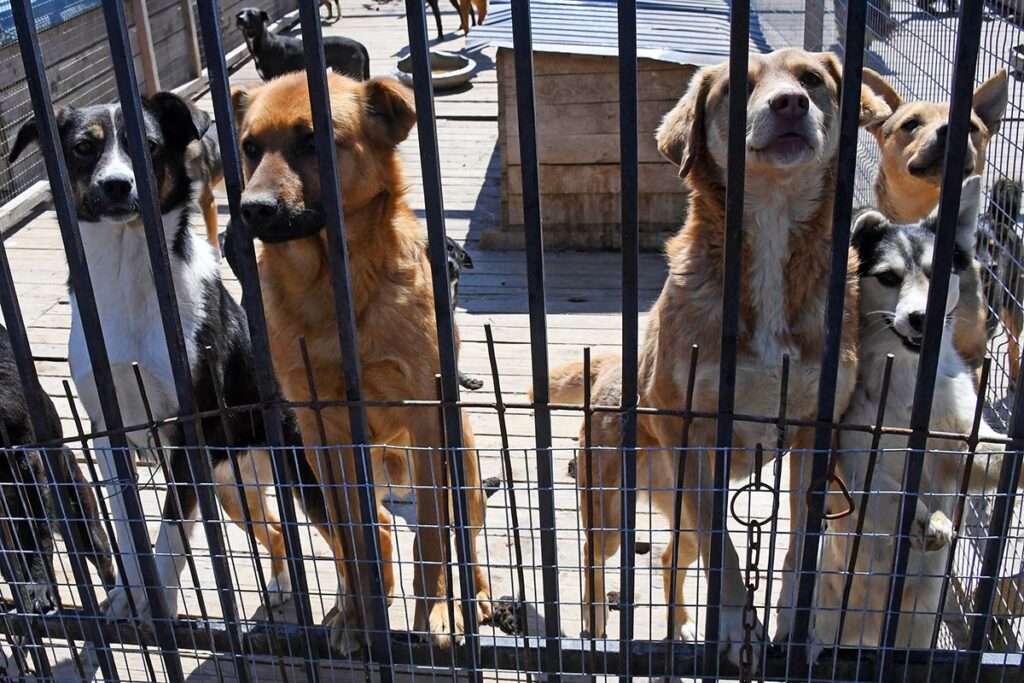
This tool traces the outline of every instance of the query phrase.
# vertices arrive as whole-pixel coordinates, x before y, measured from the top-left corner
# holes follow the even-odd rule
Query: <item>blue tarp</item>
[[[32,0],[32,6],[36,22],[37,30],[42,30],[56,26],[76,16],[101,5],[101,0]],[[6,45],[16,42],[16,33],[10,0],[0,0],[0,45]]]

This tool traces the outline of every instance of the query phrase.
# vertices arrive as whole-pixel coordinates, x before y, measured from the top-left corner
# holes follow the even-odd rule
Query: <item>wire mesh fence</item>
[[[151,358],[131,358],[131,325],[110,309],[110,274],[96,259],[93,206],[81,200],[76,154],[53,107],[29,1],[13,0],[14,20],[70,272],[72,375],[62,388],[77,432],[63,435],[37,376],[6,251],[0,248],[0,301],[10,336],[0,363],[0,404],[17,409],[4,426],[0,531],[4,673],[12,679],[178,680],[197,675],[240,680],[435,677],[521,679],[596,676],[762,680],[1020,680],[1024,575],[1018,502],[1022,403],[1015,386],[1019,214],[1011,181],[1020,163],[1013,97],[987,150],[987,209],[977,182],[963,177],[979,107],[974,85],[998,49],[990,28],[1013,22],[976,3],[964,3],[956,20],[905,7],[853,2],[836,16],[844,62],[784,53],[800,64],[801,95],[769,109],[827,107],[834,154],[823,172],[827,202],[806,346],[758,337],[745,311],[744,243],[762,227],[744,213],[744,192],[762,188],[740,131],[758,98],[773,58],[747,55],[750,21],[827,46],[831,31],[820,3],[777,8],[732,2],[730,65],[694,77],[728,86],[717,94],[720,145],[697,123],[702,142],[661,149],[687,171],[716,168],[713,191],[720,201],[714,294],[697,323],[708,343],[678,344],[655,360],[639,329],[636,6],[619,4],[623,337],[618,357],[582,355],[574,367],[549,368],[529,2],[512,2],[529,299],[531,399],[517,402],[502,395],[502,341],[485,329],[493,399],[475,401],[461,394],[424,5],[406,4],[415,86],[411,95],[386,78],[360,85],[327,75],[317,2],[300,2],[306,74],[258,88],[230,90],[216,0],[198,2],[216,124],[232,221],[231,246],[245,313],[225,293],[182,307],[198,247],[167,239],[176,127],[149,138],[167,115],[186,132],[203,117],[174,100],[142,100],[134,72],[123,5],[112,0],[102,6],[120,107],[124,155],[135,169],[137,257],[146,263]],[[946,101],[932,233],[852,210],[881,154],[864,152],[862,85],[879,88],[876,72],[905,97]],[[387,155],[416,126],[428,234],[388,248],[412,250],[415,273],[365,283],[366,266],[386,259],[367,250],[364,208],[394,195],[386,177],[367,197],[352,188],[381,167],[365,150]],[[974,266],[974,249],[984,270],[992,335],[976,369],[958,355],[946,302]],[[896,59],[913,60],[900,35],[924,18],[940,24],[956,54],[941,67],[910,61],[946,90],[924,96]],[[296,247],[317,247],[318,305],[284,298],[266,262]],[[317,188],[283,224],[267,188],[294,174]],[[299,132],[260,128],[275,95],[302,109]],[[875,265],[886,234],[922,248],[905,250],[898,275]],[[498,447],[477,447],[467,410],[497,425]],[[532,420],[534,442],[526,448],[510,442],[509,420]],[[862,348],[889,334],[878,355],[862,349],[859,376],[848,338],[859,323]],[[553,424],[577,424],[578,448],[554,447]],[[896,286],[918,298],[905,322],[887,296]],[[214,334],[193,323],[195,309],[224,311]],[[371,317],[388,320],[390,335],[373,341]],[[400,297],[374,299],[390,282],[404,282]],[[298,152],[307,155],[267,172],[262,165]],[[780,277],[762,289],[794,285]],[[405,352],[380,356],[373,345]],[[265,244],[258,264],[252,238]]]

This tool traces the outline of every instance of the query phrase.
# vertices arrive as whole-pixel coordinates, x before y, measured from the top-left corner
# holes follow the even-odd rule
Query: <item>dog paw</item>
[[[478,378],[467,375],[461,374],[460,373],[459,382],[465,389],[473,391],[483,388],[484,382]]]
[[[109,594],[106,600],[100,604],[100,611],[105,614],[108,620],[114,620],[137,619],[145,624],[151,624],[153,620],[151,607],[146,591],[140,588],[134,589],[130,592],[122,585],[117,585]],[[177,595],[175,590],[167,589],[164,592],[164,602],[170,619],[177,618]],[[134,601],[135,613],[131,608]]]
[[[522,634],[524,625],[519,618],[521,605],[510,596],[503,596],[493,603],[493,610],[489,618],[481,623],[487,623],[497,628],[507,635],[513,636]]]
[[[915,521],[911,539],[912,547],[921,552],[934,552],[940,550],[950,544],[954,535],[953,524],[943,512],[936,511],[930,514],[926,512],[919,514]]]
[[[746,636],[743,624],[743,609],[738,607],[723,607],[720,614],[720,624],[719,633],[720,639],[719,650],[733,666],[740,666],[741,656]],[[757,674],[763,647],[763,626],[755,616],[754,626],[750,635],[752,650],[752,656],[751,673]]]
[[[327,614],[324,619],[323,626],[329,629],[329,644],[332,651],[344,656],[349,656],[361,650],[362,646],[362,641],[359,631],[359,626],[354,621],[351,615],[346,615],[344,611],[336,605]]]
[[[489,499],[502,488],[503,483],[501,477],[490,477],[485,479],[480,483],[485,496]]]
[[[286,568],[269,581],[266,588],[267,592],[267,607],[277,607],[288,601],[291,597],[292,593],[292,585],[290,575]]]
[[[427,623],[414,629],[420,632],[422,637],[434,647],[442,649],[448,649],[454,644],[461,642],[464,626],[461,606],[457,600],[453,606],[444,600],[432,601],[427,614]],[[454,626],[450,622],[450,611],[454,613]]]

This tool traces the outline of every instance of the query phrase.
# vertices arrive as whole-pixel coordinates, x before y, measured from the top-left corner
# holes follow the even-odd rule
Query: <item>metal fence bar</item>
[[[806,655],[822,521],[816,512],[824,510],[833,430],[825,424],[833,421],[836,407],[836,394],[845,308],[852,209],[856,169],[867,0],[850,0],[842,78],[839,139],[835,175],[835,196],[832,208],[832,235],[827,299],[825,309],[825,327],[816,411],[819,426],[814,433],[810,486],[803,540],[798,536],[792,540],[803,551],[800,555],[796,610],[794,615],[792,639],[789,644],[789,657]],[[801,482],[791,482],[795,491]]]
[[[960,6],[953,82],[936,235],[926,310],[925,326],[910,422],[912,433],[908,440],[908,453],[904,476],[904,495],[900,511],[899,533],[896,538],[893,571],[881,644],[883,649],[878,676],[885,676],[890,668],[896,638],[910,547],[909,533],[913,522],[928,437],[940,348],[939,342],[945,325],[945,309],[955,246],[955,237],[961,196],[962,176],[969,132],[974,84],[974,76],[980,43],[983,9],[982,2],[965,3]]]
[[[68,496],[68,485],[75,485],[65,465],[63,447],[59,445],[38,450],[45,469],[49,494],[56,505],[57,523],[69,552],[67,553],[87,621],[86,630],[92,633],[92,640],[98,644],[99,666],[108,680],[119,679],[109,648],[101,630],[94,628],[100,617],[98,604],[93,593],[90,573],[84,561],[87,551],[77,546],[76,535],[72,530],[71,502]],[[0,305],[7,328],[35,438],[40,441],[53,437],[47,433],[48,400],[39,382],[4,243],[0,239]],[[42,487],[42,482],[23,482],[22,486],[32,485]],[[13,458],[13,453],[4,457]]]
[[[621,453],[623,468],[620,591],[620,639],[624,646],[629,644],[634,638],[635,543],[637,496],[637,424],[639,336],[638,332],[639,226],[638,78],[636,0],[620,0],[617,5],[618,34],[621,206],[622,296],[622,440]],[[631,679],[628,659],[621,675],[623,683]]]
[[[115,0],[104,0],[103,7],[115,76],[127,133],[129,151],[139,192],[140,210],[153,274],[179,411],[187,415],[197,412],[198,407],[193,391],[191,366],[186,350],[161,214],[159,197],[150,152],[123,4]],[[195,486],[203,524],[210,546],[212,567],[225,620],[236,622],[239,618],[234,598],[231,573],[227,563],[227,550],[219,517],[219,507],[210,484],[213,480],[208,451],[198,423],[186,419],[182,424],[185,450],[169,453],[171,458],[187,457],[192,480],[188,484]],[[236,674],[242,682],[250,680],[240,640],[232,639],[232,656]],[[188,523],[181,509],[181,523]]]
[[[12,0],[12,6],[26,78],[39,131],[39,140],[52,190],[54,206],[68,263],[71,284],[84,327],[98,333],[86,336],[86,343],[102,408],[105,429],[114,430],[108,440],[113,452],[117,478],[124,492],[124,502],[131,538],[131,549],[137,561],[154,623],[154,633],[167,674],[173,681],[183,678],[180,659],[176,655],[176,642],[167,618],[167,611],[136,485],[125,433],[117,431],[122,427],[121,413],[104,340],[90,276],[78,227],[67,170],[62,151],[31,6],[29,0]],[[133,611],[138,613],[130,589],[128,593]]]
[[[333,122],[318,7],[314,0],[300,0],[299,4],[305,62],[318,163],[327,225],[328,253],[347,399],[356,402],[362,399],[362,383],[354,305],[349,274],[348,249],[334,138]],[[369,432],[364,409],[355,402],[349,408],[350,430],[355,459],[361,526],[364,534],[365,558],[352,558],[353,576],[348,579],[357,598],[362,590],[357,559],[363,559],[368,566],[373,624],[366,625],[372,636],[373,656],[381,664],[380,673],[385,680],[390,680],[392,651],[387,636],[390,631],[380,555]],[[357,520],[349,520],[350,524],[356,525]]]
[[[428,45],[425,3],[420,0],[406,0],[406,8],[410,52],[413,62],[413,82],[417,116],[417,126],[428,237],[428,252],[431,270],[443,402],[444,436],[454,508],[454,523],[465,633],[471,679],[480,680],[476,638],[479,626],[476,613],[477,591],[473,561],[475,555],[474,538],[470,530],[471,519],[468,498],[468,484],[464,461],[466,457],[461,408],[457,404],[460,392],[456,352],[458,343],[450,294],[443,192],[433,95],[432,69]],[[469,457],[478,458],[475,450]]]
[[[560,640],[561,632],[555,525],[552,438],[549,402],[549,366],[547,334],[542,215],[541,210],[532,33],[529,0],[511,0],[518,126],[519,130],[529,310],[530,340],[538,489],[546,643],[544,650],[546,670],[552,674],[548,679],[557,683],[561,669]]]
[[[252,342],[258,394],[265,406],[262,413],[269,445],[296,447],[293,457],[305,457],[299,434],[286,435],[281,410],[274,400],[280,397],[272,359],[252,237],[246,224],[240,220],[240,200],[243,184],[238,144],[231,101],[228,72],[219,25],[220,0],[198,0],[197,5],[215,116],[232,228],[240,238],[231,244],[237,252],[238,278],[242,288],[242,305],[245,309],[250,338]],[[292,583],[298,621],[307,629],[313,628],[309,591],[302,554],[302,546],[290,482],[295,468],[280,458],[271,458],[287,558],[287,564]],[[306,654],[305,671],[308,681],[319,680],[312,643],[307,639],[304,645]]]
[[[726,534],[729,476],[728,451],[732,448],[737,355],[738,349],[742,256],[746,145],[746,135],[730,135],[728,139],[723,284],[722,325],[717,425],[713,472],[713,504],[711,528],[703,531],[711,535],[707,593],[709,597],[706,611],[704,634],[709,646],[705,648],[705,676],[713,671],[717,674],[720,642],[720,618],[724,561],[724,545]],[[750,9],[750,0],[734,0],[730,6],[730,41],[728,127],[732,131],[746,131],[746,120]],[[701,462],[696,471],[702,471]]]

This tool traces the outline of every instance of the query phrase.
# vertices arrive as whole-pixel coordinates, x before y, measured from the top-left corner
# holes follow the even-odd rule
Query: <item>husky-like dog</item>
[[[937,222],[937,209],[918,224],[894,224],[876,210],[865,210],[854,220],[852,243],[860,258],[860,358],[858,383],[843,422],[864,425],[875,423],[887,355],[895,357],[884,421],[886,427],[909,427],[922,341]],[[840,433],[838,468],[856,498],[856,512],[839,520],[830,521],[822,552],[815,618],[815,638],[819,648],[837,644],[870,647],[879,645],[884,620],[903,489],[907,436],[883,435],[871,483],[865,485],[873,434],[850,431]],[[896,647],[928,648],[941,610],[941,589],[952,538],[955,503],[969,460],[964,441],[929,437],[912,534]],[[960,275],[972,266],[981,199],[981,176],[972,176],[963,183],[953,267],[949,285],[930,425],[931,431],[968,434],[972,429],[978,399],[973,374],[954,347],[951,317],[958,300]],[[970,491],[979,492],[995,487],[999,477],[1003,445],[980,442],[968,475]],[[865,521],[853,577],[847,574],[858,517],[863,506]],[[842,636],[837,637],[844,581],[853,581]],[[1000,436],[982,418],[979,433],[982,439]]]

